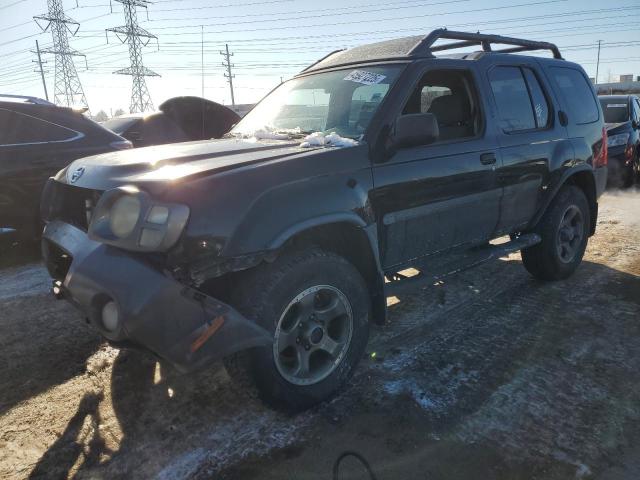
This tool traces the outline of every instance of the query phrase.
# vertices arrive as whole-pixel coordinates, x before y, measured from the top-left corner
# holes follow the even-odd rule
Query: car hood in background
[[[76,160],[67,169],[60,172],[57,177],[58,181],[96,190],[104,190],[127,184],[164,184],[178,181],[191,176],[219,172],[303,153],[299,146],[299,140],[266,142],[232,139],[191,142],[149,147],[101,154]],[[314,149],[303,149],[307,152]]]

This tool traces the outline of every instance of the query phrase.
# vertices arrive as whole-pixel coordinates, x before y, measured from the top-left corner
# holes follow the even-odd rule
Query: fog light
[[[119,324],[119,317],[117,305],[113,301],[109,301],[103,306],[101,315],[102,323],[105,329],[111,332],[113,332],[118,328]]]

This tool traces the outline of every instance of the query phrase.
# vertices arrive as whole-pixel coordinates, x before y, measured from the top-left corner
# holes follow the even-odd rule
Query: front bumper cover
[[[114,342],[126,342],[149,350],[172,364],[181,371],[190,371],[242,350],[258,346],[271,347],[273,340],[271,334],[226,304],[182,284],[145,261],[119,249],[90,240],[84,231],[62,221],[51,221],[45,228],[42,242],[43,254],[47,267],[54,278],[60,294],[80,309],[104,337]],[[101,322],[102,307],[110,300],[116,303],[120,322],[116,331],[108,331]]]

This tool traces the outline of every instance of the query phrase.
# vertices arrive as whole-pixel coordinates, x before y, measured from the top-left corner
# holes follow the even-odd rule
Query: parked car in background
[[[77,161],[48,182],[41,209],[47,222],[41,245],[56,296],[69,299],[101,334],[114,343],[145,348],[186,372],[223,358],[230,375],[276,406],[299,411],[333,395],[347,380],[365,352],[371,322],[386,323],[386,298],[515,251],[521,251],[524,267],[539,280],[564,280],[576,270],[597,224],[598,198],[606,185],[606,136],[602,112],[592,85],[581,66],[563,59],[554,44],[441,29],[424,36],[407,37],[333,53],[277,87],[240,121],[224,139],[99,155]],[[436,52],[477,45],[483,51],[438,57]],[[514,54],[549,49],[554,59]],[[511,240],[494,246],[490,240],[508,235]],[[408,267],[420,271],[414,277],[403,274]]]
[[[161,104],[158,111],[150,114],[130,114],[114,118],[103,123],[103,125],[132,142],[135,147],[139,147],[171,143],[219,138],[226,133],[240,120],[240,116],[228,108],[215,102],[198,97],[188,96],[171,98]]]
[[[608,185],[614,187],[628,187],[640,179],[640,97],[633,95],[604,95],[599,97],[603,112],[608,134],[608,155],[609,159],[608,166],[609,171],[608,178]]]
[[[0,95],[0,227],[7,227],[18,230],[19,234],[30,237],[40,234],[39,207],[41,191],[48,178],[78,158],[130,147],[131,143],[88,118],[80,111],[58,106],[38,98],[7,95]]]

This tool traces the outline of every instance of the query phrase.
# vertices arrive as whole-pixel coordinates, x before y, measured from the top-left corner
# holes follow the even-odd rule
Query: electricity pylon
[[[48,13],[33,17],[40,28],[44,31],[51,29],[53,40],[53,48],[41,50],[41,53],[55,54],[54,103],[70,107],[89,107],[73,60],[73,56],[84,56],[86,61],[86,56],[69,47],[68,33],[74,36],[78,31],[80,24],[65,14],[62,4],[62,0],[47,0]]]
[[[108,42],[108,32],[113,32],[122,43],[128,43],[130,60],[130,66],[113,72],[115,74],[128,75],[132,76],[132,90],[130,104],[130,113],[139,113],[154,109],[153,104],[146,84],[145,77],[150,76],[161,76],[143,65],[142,56],[142,47],[147,45],[153,39],[158,38],[146,30],[138,26],[136,7],[146,7],[150,2],[146,0],[114,0],[124,5],[126,25],[112,28],[106,30]]]

